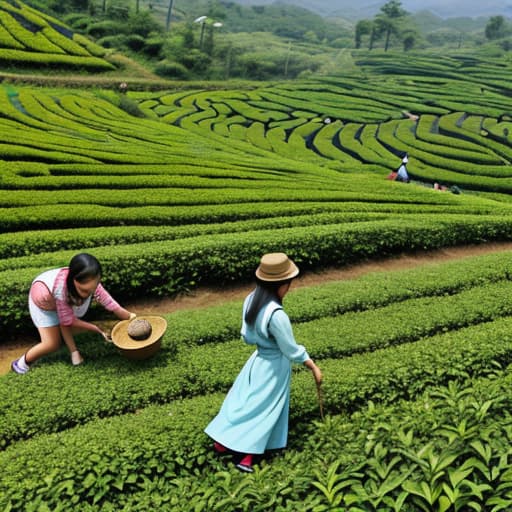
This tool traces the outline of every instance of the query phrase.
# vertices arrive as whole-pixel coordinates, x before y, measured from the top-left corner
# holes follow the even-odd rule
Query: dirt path
[[[502,251],[512,250],[512,243],[492,243],[483,245],[449,248],[410,255],[404,255],[353,265],[338,269],[329,269],[319,272],[311,272],[299,277],[294,283],[294,287],[310,286],[326,282],[353,279],[367,273],[408,269],[429,263],[459,259],[464,257],[480,255]],[[229,300],[242,299],[252,289],[252,285],[224,288],[200,288],[188,294],[169,299],[142,299],[135,302],[122,304],[128,309],[141,314],[166,314],[185,309],[195,309],[215,305]],[[20,355],[37,341],[35,338],[22,337],[13,341],[0,344],[0,375],[7,373],[10,369],[10,364],[12,360]]]

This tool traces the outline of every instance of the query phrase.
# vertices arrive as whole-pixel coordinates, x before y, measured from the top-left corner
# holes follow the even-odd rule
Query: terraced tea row
[[[405,73],[397,55],[360,59],[371,75],[359,80],[349,77],[265,86],[241,94],[229,91],[213,91],[173,95],[153,93],[138,96],[142,108],[168,122],[190,130],[212,132],[216,135],[249,143],[289,158],[295,158],[333,168],[349,170],[395,168],[397,156],[410,153],[410,175],[430,183],[437,180],[447,184],[456,184],[467,189],[498,191],[510,191],[509,114],[512,106],[508,92],[503,87],[475,78],[468,83],[465,66],[455,59],[442,59],[414,56],[408,59],[423,69],[440,70],[437,78],[425,78],[425,74],[402,77]],[[392,68],[391,77],[373,76],[376,70],[382,71],[382,65]],[[480,64],[504,73],[502,63],[497,61]],[[449,67],[457,64],[458,74]]]
[[[467,460],[469,438],[474,443],[489,443],[486,459],[475,444],[473,456],[482,458],[473,477],[474,485],[484,484],[478,499],[490,504],[505,495],[508,465],[497,462],[507,439],[510,377],[495,370],[511,361],[509,284],[510,252],[499,255],[476,257],[414,270],[372,274],[355,280],[296,290],[286,299],[298,339],[305,342],[324,372],[324,408],[329,418],[321,424],[313,381],[307,371],[294,372],[292,390],[290,451],[258,470],[275,479],[284,469],[296,499],[305,492],[317,498],[302,509],[311,511],[320,503],[321,489],[311,482],[326,478],[327,467],[338,459],[335,471],[341,481],[354,482],[359,464],[388,460],[387,451],[379,451],[379,443],[399,447],[394,464],[406,465],[412,459],[403,453],[419,456],[427,442],[444,453],[459,454],[452,441],[447,447],[442,428],[426,427],[434,422],[459,429],[451,396],[458,391],[457,381],[474,388],[461,391],[456,403],[467,405],[457,410],[468,429],[459,435],[466,448],[459,458]],[[21,501],[33,509],[43,502],[48,506],[67,506],[78,501],[92,511],[145,500],[158,485],[162,502],[195,497],[191,481],[201,482],[217,495],[221,486],[230,493],[239,485],[254,485],[253,479],[235,475],[212,457],[202,430],[227,389],[251,349],[232,339],[232,332],[216,320],[222,315],[227,324],[239,325],[240,301],[215,308],[188,312],[168,316],[170,328],[161,352],[147,362],[123,361],[108,344],[98,348],[96,339],[85,337],[81,341],[88,363],[80,369],[70,367],[62,354],[53,357],[21,379],[14,375],[1,378],[0,386],[6,386],[4,415],[0,425],[4,449],[0,454],[3,470],[0,480],[0,506],[16,508]],[[411,490],[407,495],[411,511],[423,510]],[[206,345],[197,339],[204,327],[213,334]],[[361,489],[353,487],[353,500],[370,499]],[[411,467],[393,476],[405,482],[412,473]],[[420,463],[406,488],[421,480]],[[398,500],[394,486],[378,492]],[[490,471],[494,466],[495,478],[485,480],[482,471]],[[295,501],[283,505],[283,510],[297,510]],[[340,489],[330,498],[346,499]],[[372,509],[368,503],[367,510],[392,510],[381,505]],[[446,396],[443,409],[435,397]],[[293,466],[300,472],[294,477],[288,473]],[[176,488],[189,481],[182,495]],[[374,473],[365,471],[365,482]],[[237,495],[238,511],[243,497]],[[98,386],[98,371],[103,376]],[[413,401],[400,403],[399,398]]]
[[[95,44],[79,34],[75,34],[71,29],[58,20],[39,11],[18,0],[0,1],[0,62],[10,65],[16,64],[17,66],[34,68],[41,67],[55,67],[73,69],[87,69],[91,71],[102,71],[116,69],[113,65],[103,58],[106,52],[103,48]]]
[[[102,257],[111,291],[121,299],[142,293],[167,294],[196,286],[203,273],[215,284],[246,278],[259,253],[275,248],[286,251],[307,269],[329,264],[340,265],[361,257],[464,243],[509,239],[510,204],[497,195],[442,194],[417,184],[406,186],[383,179],[405,152],[410,153],[410,172],[427,181],[443,178],[451,183],[464,183],[464,188],[508,192],[510,149],[498,136],[508,121],[484,115],[485,100],[478,97],[476,84],[462,84],[458,78],[376,77],[370,73],[363,80],[353,77],[254,86],[245,90],[199,90],[121,95],[106,91],[41,90],[24,87],[4,87],[0,96],[0,127],[2,159],[0,166],[1,262],[0,289],[13,290],[12,271],[16,285],[2,317],[10,333],[21,326],[26,316],[24,297],[32,275],[51,265],[66,265],[71,254],[83,247]],[[485,95],[489,108],[507,112],[511,99],[496,86]],[[240,262],[227,272],[218,261],[230,261],[233,250],[240,251]],[[451,111],[449,103],[467,98],[468,112]],[[436,107],[428,100],[435,91],[442,91]],[[203,271],[186,269],[185,261],[196,262]],[[123,283],[129,268],[138,279],[128,279],[130,290]],[[481,137],[485,126],[493,130],[493,136]],[[410,120],[411,111],[421,117]],[[202,259],[192,255],[204,251]],[[145,268],[153,270],[144,278]],[[429,59],[418,58],[425,66]]]

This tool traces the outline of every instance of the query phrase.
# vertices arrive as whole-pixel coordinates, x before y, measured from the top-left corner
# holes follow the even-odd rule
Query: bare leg
[[[39,327],[40,342],[29,349],[25,355],[25,360],[27,364],[31,364],[44,356],[57,351],[61,347],[63,337],[67,347],[72,357],[73,364],[80,364],[83,360],[77,349],[76,344],[72,335],[84,332],[84,329],[64,327],[58,325],[50,327]]]
[[[61,336],[60,327],[58,326],[46,327],[39,327],[38,329],[40,336],[40,342],[29,349],[25,355],[25,359],[28,364],[32,364],[40,358],[58,350],[61,344]]]

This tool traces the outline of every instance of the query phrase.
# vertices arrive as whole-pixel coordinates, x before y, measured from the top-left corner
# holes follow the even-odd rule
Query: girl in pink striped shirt
[[[120,319],[131,319],[137,316],[119,305],[102,286],[100,282],[102,273],[99,261],[92,255],[85,253],[79,253],[72,258],[68,267],[54,269],[44,272],[35,278],[31,286],[29,294],[29,309],[32,320],[40,335],[40,342],[31,348],[21,357],[12,363],[12,369],[17,373],[22,374],[27,372],[32,364],[41,357],[58,350],[63,339],[71,354],[72,364],[77,365],[82,363],[83,359],[76,346],[74,334],[86,331],[91,331],[99,333],[109,342],[109,336],[94,324],[81,320],[87,311],[93,298],[106,309],[112,312]]]

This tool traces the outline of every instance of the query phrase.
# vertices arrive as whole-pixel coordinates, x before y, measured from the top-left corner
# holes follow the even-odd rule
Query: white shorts
[[[37,328],[42,327],[50,327],[57,326],[60,324],[57,313],[56,311],[50,311],[44,310],[40,308],[35,304],[29,295],[29,310],[31,318],[34,324]]]
[[[37,306],[29,295],[29,311],[33,322],[36,327],[50,327],[60,325],[59,318],[56,310],[45,310]],[[82,305],[72,307],[76,318],[81,318],[86,314],[91,302],[92,295],[86,299]]]

